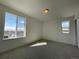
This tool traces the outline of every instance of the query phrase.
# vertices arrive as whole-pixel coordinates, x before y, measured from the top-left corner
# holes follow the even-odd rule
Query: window
[[[70,22],[68,21],[62,21],[62,33],[70,33]]]
[[[5,15],[5,20],[4,33],[4,38],[11,38],[24,37],[25,35],[25,18],[21,16],[19,16],[6,12]]]
[[[24,35],[24,29],[25,31],[24,24],[24,17],[18,17],[17,26],[17,37],[25,36]]]

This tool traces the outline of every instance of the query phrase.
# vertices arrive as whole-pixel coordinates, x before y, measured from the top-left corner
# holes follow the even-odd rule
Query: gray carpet
[[[2,54],[0,54],[0,59],[79,59],[79,49],[74,46],[66,44],[59,43],[55,42],[49,42],[48,40],[48,45],[44,46],[35,47],[31,47],[27,46],[29,47],[26,46],[19,48],[13,50]]]

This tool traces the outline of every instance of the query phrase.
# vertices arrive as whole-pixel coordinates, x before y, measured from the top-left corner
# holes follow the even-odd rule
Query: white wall
[[[43,27],[43,36],[45,39],[59,42],[63,42],[64,43],[76,45],[75,32],[75,26],[74,17],[67,17],[69,18],[65,18],[65,19],[70,21],[70,34],[63,34],[61,29],[61,25],[62,19],[49,20],[49,21],[44,22]],[[63,20],[64,20],[64,19],[63,18]]]
[[[7,11],[11,10],[8,8],[7,10],[7,7],[3,8],[3,6],[2,8],[0,4],[0,52],[3,52],[17,47],[27,44],[40,39],[42,34],[42,22],[38,20],[34,19],[36,18],[28,17],[27,15],[27,22],[26,20],[27,24],[27,33],[26,38],[20,38],[8,40],[1,40],[3,39],[2,36],[3,38],[4,26],[4,11],[9,10]],[[15,13],[16,13],[16,12],[15,11]]]

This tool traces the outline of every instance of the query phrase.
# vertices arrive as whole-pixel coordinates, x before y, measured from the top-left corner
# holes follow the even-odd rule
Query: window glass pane
[[[63,21],[62,24],[62,33],[69,33],[69,32],[70,28],[69,30],[70,24],[70,22],[68,21]]]
[[[4,33],[4,38],[12,38],[16,36],[16,18],[18,18],[14,15],[10,13],[6,12],[5,15],[5,20]]]
[[[17,24],[18,22],[17,27],[17,36],[20,37],[24,36],[24,30],[25,32],[24,28],[25,30],[24,25],[25,18],[20,16],[19,15],[18,20]]]

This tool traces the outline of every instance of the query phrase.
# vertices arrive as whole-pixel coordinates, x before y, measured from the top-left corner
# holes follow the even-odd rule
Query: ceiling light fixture
[[[49,9],[47,8],[45,8],[41,11],[46,14],[49,12]]]

